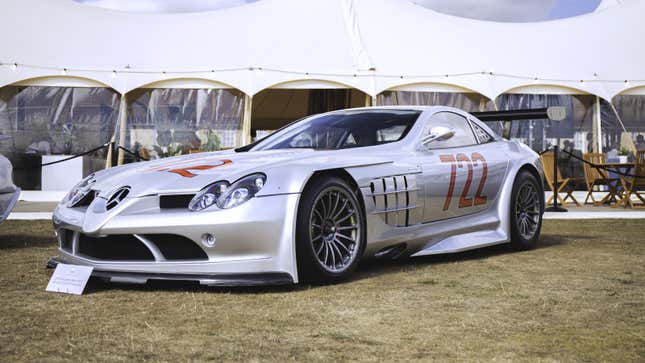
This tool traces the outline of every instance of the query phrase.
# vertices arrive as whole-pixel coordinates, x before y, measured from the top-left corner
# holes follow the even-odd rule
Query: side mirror
[[[436,126],[431,129],[428,135],[424,136],[421,142],[425,145],[437,140],[441,141],[446,140],[450,138],[455,135],[455,130],[447,127],[441,126]]]

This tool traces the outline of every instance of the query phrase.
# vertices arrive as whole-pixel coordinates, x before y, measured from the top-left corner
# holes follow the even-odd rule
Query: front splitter
[[[177,281],[198,282],[202,285],[211,286],[234,287],[239,286],[274,286],[295,284],[290,274],[277,272],[269,273],[247,274],[186,274],[123,272],[115,271],[93,270],[91,276],[98,278],[105,279],[111,282],[120,283],[145,284],[150,280],[169,281]],[[54,268],[60,263],[65,263],[57,257],[53,257],[47,263],[47,268]]]

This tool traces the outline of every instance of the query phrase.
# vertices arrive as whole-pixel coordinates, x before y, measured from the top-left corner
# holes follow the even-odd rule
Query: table
[[[606,162],[604,163],[599,163],[594,165],[594,168],[601,170],[613,169],[613,170],[618,172],[617,175],[619,176],[621,185],[623,191],[627,189],[627,183],[626,178],[623,174],[629,174],[632,169],[633,169],[636,164],[632,163]],[[611,189],[610,187],[610,193],[600,201],[604,203],[607,202],[616,201],[616,204],[612,205],[614,208],[627,203],[626,196],[621,196],[621,193],[617,192],[617,188]]]

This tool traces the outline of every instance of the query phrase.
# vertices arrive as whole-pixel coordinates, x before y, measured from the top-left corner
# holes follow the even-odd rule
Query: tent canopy
[[[527,86],[570,88],[609,99],[622,91],[645,85],[645,70],[635,59],[645,59],[645,47],[641,46],[645,31],[641,18],[645,11],[645,1],[625,1],[592,13],[560,20],[531,23],[501,23],[468,19],[442,14],[409,2],[393,0],[263,0],[237,7],[201,13],[164,14],[127,13],[87,6],[67,0],[13,0],[5,2],[0,17],[0,29],[5,35],[0,60],[0,86],[36,79],[40,82],[68,82],[68,77],[106,85],[122,93],[144,86],[168,84],[169,79],[175,87],[181,87],[181,80],[187,80],[187,85],[208,84],[195,79],[214,81],[214,87],[232,87],[251,95],[272,87],[301,87],[309,82],[332,88],[345,85],[374,96],[382,91],[407,85],[434,90],[435,85],[447,85],[475,91],[491,99],[507,91]]]

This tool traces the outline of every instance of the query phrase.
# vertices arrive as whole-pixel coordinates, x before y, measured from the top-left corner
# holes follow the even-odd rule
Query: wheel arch
[[[294,232],[293,251],[295,257],[296,255],[295,265],[299,281],[302,277],[302,272],[299,267],[300,257],[298,257],[297,240],[299,234],[298,229],[298,222],[303,204],[303,200],[307,194],[311,191],[312,185],[315,181],[325,177],[332,177],[339,178],[347,184],[354,193],[360,209],[361,216],[365,224],[362,230],[362,238],[364,239],[363,250],[359,253],[357,258],[361,258],[365,253],[367,241],[367,223],[364,200],[358,184],[348,171],[343,168],[333,168],[331,169],[316,170],[307,178],[303,184],[300,197],[298,202]]]
[[[366,207],[364,199],[363,194],[360,189],[359,185],[352,175],[344,168],[335,168],[329,169],[318,170],[313,173],[306,182],[302,190],[303,194],[307,192],[313,180],[317,178],[326,176],[337,177],[344,181],[353,189],[359,204],[360,204],[362,217],[365,224],[365,237],[367,243],[367,220]],[[299,206],[300,208],[300,201]]]
[[[510,194],[511,200],[509,201],[510,205],[510,210],[508,215],[509,221],[508,225],[509,229],[507,230],[509,239],[514,249],[523,250],[533,248],[537,242],[540,232],[542,220],[545,209],[544,184],[542,175],[538,165],[527,162],[520,165],[512,179],[512,191]],[[536,198],[541,199],[537,231],[529,238],[522,236],[518,230],[518,225],[513,221],[514,209],[513,205],[514,199],[514,190],[517,183],[522,180],[522,174],[527,173],[534,176],[539,192]],[[524,176],[524,180],[527,180],[528,176]]]
[[[511,162],[509,166],[510,168],[505,181],[501,189],[501,193],[496,208],[496,212],[500,222],[499,230],[506,235],[508,239],[507,241],[510,242],[511,233],[510,216],[510,206],[512,195],[513,185],[520,174],[525,170],[535,177],[541,189],[542,196],[544,192],[544,184],[539,156],[520,157],[517,163]],[[544,208],[544,203],[541,207]]]
[[[536,167],[536,166],[530,163],[524,163],[518,170],[515,176],[515,178],[523,171],[527,171],[531,173],[538,181],[542,192],[544,192],[544,184],[542,176],[540,172]]]
[[[311,182],[317,178],[325,176],[330,176],[337,177],[345,181],[355,191],[357,199],[361,205],[364,221],[365,219],[365,205],[362,194],[360,191],[359,185],[349,172],[343,168],[336,168],[332,169],[317,170],[313,173],[305,183],[303,189],[303,193],[307,192],[308,189],[311,184]]]

